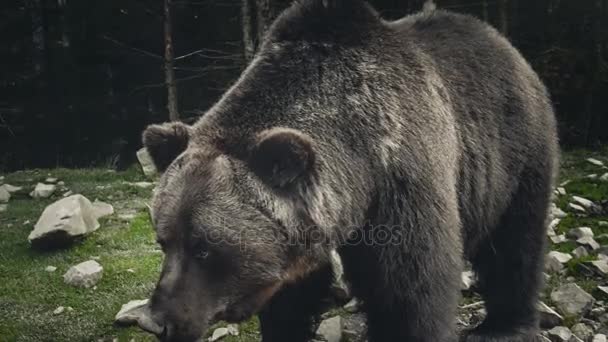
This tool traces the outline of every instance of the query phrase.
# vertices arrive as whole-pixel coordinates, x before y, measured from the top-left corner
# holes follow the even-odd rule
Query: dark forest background
[[[178,118],[188,122],[194,120],[213,104],[238,76],[254,53],[261,36],[272,20],[290,1],[278,0],[5,0],[0,2],[0,169],[11,170],[24,168],[65,166],[74,167],[98,165],[122,168],[134,161],[134,150],[140,147],[140,133],[147,124]],[[608,141],[608,0],[435,0],[437,7],[471,14],[490,23],[506,35],[521,50],[550,89],[560,124],[561,141],[564,147],[595,147]],[[387,18],[396,18],[422,9],[424,0],[371,0],[372,4]]]

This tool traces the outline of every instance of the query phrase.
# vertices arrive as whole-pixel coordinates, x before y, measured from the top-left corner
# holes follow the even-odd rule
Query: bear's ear
[[[251,151],[249,163],[253,172],[265,182],[275,188],[283,188],[304,176],[311,170],[315,160],[312,141],[308,136],[296,130],[285,128],[273,128],[260,133]]]
[[[164,172],[173,161],[178,156],[187,148],[190,132],[190,127],[180,122],[168,123],[158,125],[149,125],[143,134],[143,143],[151,157],[156,167],[159,172]]]

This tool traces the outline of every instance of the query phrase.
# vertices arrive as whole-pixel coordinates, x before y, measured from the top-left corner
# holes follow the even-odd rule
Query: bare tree
[[[289,4],[292,0],[242,0],[242,15],[243,37],[244,53],[247,60],[251,60],[263,40],[266,33],[275,19]]]
[[[508,0],[498,0],[498,9],[499,25],[499,29],[502,34],[506,36],[508,35]]]
[[[32,63],[37,74],[43,73],[46,68],[46,33],[44,27],[44,10],[41,3],[41,0],[27,0],[26,5],[31,19],[32,29],[32,46],[33,44]]]
[[[169,118],[171,121],[175,121],[179,120],[178,102],[177,91],[177,86],[175,81],[174,60],[172,30],[171,4],[171,0],[164,0],[164,42],[165,48],[164,59],[165,81],[168,95],[167,100],[167,108],[169,112]]]

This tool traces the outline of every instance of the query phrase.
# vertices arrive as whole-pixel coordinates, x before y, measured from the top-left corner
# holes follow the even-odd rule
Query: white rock
[[[578,239],[584,237],[594,237],[594,234],[590,227],[579,227],[578,228],[574,228],[569,230],[567,234],[567,236],[574,239]]]
[[[334,274],[333,282],[331,288],[333,294],[337,297],[343,300],[350,298],[350,290],[344,278],[344,272],[342,263],[340,255],[338,254],[336,250],[331,250],[331,262]]]
[[[582,206],[577,204],[572,203],[568,203],[568,209],[569,209],[576,212],[581,213],[586,213],[586,209]]]
[[[30,194],[30,196],[36,199],[41,198],[47,198],[51,196],[54,192],[56,189],[56,185],[52,184],[50,184],[38,183],[35,188]]]
[[[45,183],[47,183],[54,184],[58,182],[58,179],[53,177],[48,177],[50,178],[46,178]]]
[[[577,323],[571,327],[571,330],[574,335],[583,341],[587,341],[591,339],[593,336],[594,332],[592,328],[587,325],[583,323]]]
[[[587,250],[584,246],[580,246],[578,247],[572,251],[572,254],[577,258],[581,258],[589,255],[588,251]]]
[[[556,259],[559,263],[564,264],[571,260],[572,258],[573,257],[569,254],[556,251],[552,251],[548,253],[548,257]]]
[[[53,266],[47,266],[45,269],[45,271],[51,273],[51,272],[55,272],[57,269],[57,267]]]
[[[550,296],[552,300],[561,312],[567,315],[583,315],[590,311],[595,301],[593,297],[582,289],[577,284],[572,283],[561,286],[553,291]]]
[[[214,342],[219,340],[229,335],[228,329],[224,327],[220,327],[220,328],[215,329],[212,335],[208,340],[210,342]]]
[[[115,317],[115,323],[122,325],[132,325],[137,324],[141,327],[145,327],[145,330],[159,334],[163,331],[163,327],[159,326],[151,317],[148,305],[148,299],[143,300],[133,300],[123,305]]]
[[[356,299],[358,298],[353,298],[346,304],[343,307],[346,311],[350,313],[354,313],[358,311],[359,309],[359,301]]]
[[[11,195],[4,187],[0,187],[0,203],[6,203],[10,200],[11,196]]]
[[[590,175],[586,175],[585,178],[587,179],[594,180],[598,178],[598,175],[596,174],[588,174]]]
[[[157,172],[156,168],[153,162],[151,157],[148,152],[146,148],[143,148],[137,151],[137,157],[142,168],[143,172],[146,176],[154,176]]]
[[[600,247],[599,243],[595,241],[592,237],[586,236],[576,240],[577,243],[584,246],[588,246],[592,250],[596,250],[600,248]]]
[[[106,216],[112,215],[114,212],[113,206],[107,203],[96,200],[92,203],[93,207],[93,210],[98,219],[99,218]]]
[[[572,256],[566,253],[556,251],[552,251],[545,257],[545,270],[551,272],[559,272],[564,268],[564,264],[571,260]]]
[[[564,187],[559,187],[556,189],[559,195],[563,195],[562,196],[567,194],[567,193]]]
[[[553,328],[547,332],[548,334],[549,339],[554,342],[568,342],[572,336],[572,332],[567,327],[559,326]]]
[[[593,208],[594,204],[592,201],[582,197],[578,196],[572,196],[572,198],[574,201],[576,203],[587,209]]]
[[[233,336],[238,336],[239,334],[239,329],[237,324],[229,324],[225,327],[228,329],[228,333]]]
[[[545,324],[550,323],[551,327],[554,327],[559,325],[563,323],[563,317],[558,313],[550,307],[544,303],[540,301],[539,301],[537,305],[537,308],[540,313],[542,317],[542,320]]]
[[[90,260],[71,267],[63,276],[65,283],[75,286],[88,288],[94,286],[102,277],[103,272],[103,268],[100,264],[93,260]]]
[[[148,188],[154,187],[155,184],[151,182],[137,182],[133,183],[129,183],[132,185],[136,187],[143,188],[143,189]]]
[[[600,176],[599,180],[601,181],[608,182],[608,173],[605,173],[601,176]]]
[[[342,338],[342,334],[343,324],[341,316],[335,316],[328,319],[323,320],[319,326],[316,334],[325,341],[330,342],[340,342]]]
[[[565,235],[566,234],[561,234],[559,235],[558,235],[550,237],[550,240],[555,244],[563,243],[564,242],[568,241],[568,240]]]
[[[608,286],[599,286],[597,287],[598,289],[599,290],[605,294],[608,295]]]
[[[608,262],[605,260],[594,260],[596,261],[591,261],[591,263],[598,274],[605,276],[608,275]]]
[[[58,315],[64,312],[65,310],[66,309],[62,306],[60,306],[56,308],[53,312],[53,314]]]
[[[472,271],[465,271],[461,273],[461,290],[469,290],[476,280],[476,276],[474,272]]]
[[[22,190],[22,187],[14,186],[9,184],[5,184],[1,186],[3,188],[11,194]]]
[[[592,158],[587,158],[586,161],[596,166],[604,166],[604,163],[602,161]]]
[[[563,218],[567,216],[567,215],[564,211],[559,208],[553,203],[551,205],[551,217],[556,218]]]
[[[73,191],[69,190],[62,195],[63,197],[67,197],[73,195]]]
[[[8,207],[8,205],[6,204],[0,204],[0,212],[3,212],[7,211]]]
[[[599,220],[598,225],[603,227],[608,226],[608,221],[600,221]]]
[[[46,207],[28,238],[31,243],[44,247],[54,243],[63,242],[78,236],[82,236],[98,229],[100,225],[98,221],[99,218],[113,211],[109,205],[101,202],[92,203],[85,197],[81,195],[75,195],[61,199]]]
[[[593,338],[592,342],[607,342],[607,338],[606,335],[602,334],[596,334]]]

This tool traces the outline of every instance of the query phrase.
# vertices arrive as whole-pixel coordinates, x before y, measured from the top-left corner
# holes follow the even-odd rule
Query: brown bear
[[[484,322],[461,338],[467,341],[534,341],[539,320],[535,306],[540,286],[546,221],[558,151],[554,113],[545,86],[517,50],[493,28],[471,17],[438,10],[424,12],[391,22],[383,20],[365,1],[305,0],[296,2],[274,22],[254,60],[224,96],[193,126],[176,123],[149,126],[142,139],[162,175],[153,202],[153,223],[165,256],[162,273],[149,305],[154,322],[143,326],[164,341],[195,341],[217,320],[239,322],[259,314],[263,341],[307,342],[312,336],[312,325],[331,284],[330,252],[336,248],[343,259],[345,275],[368,318],[369,342],[456,341],[455,318],[463,262],[472,262],[488,312]]]

